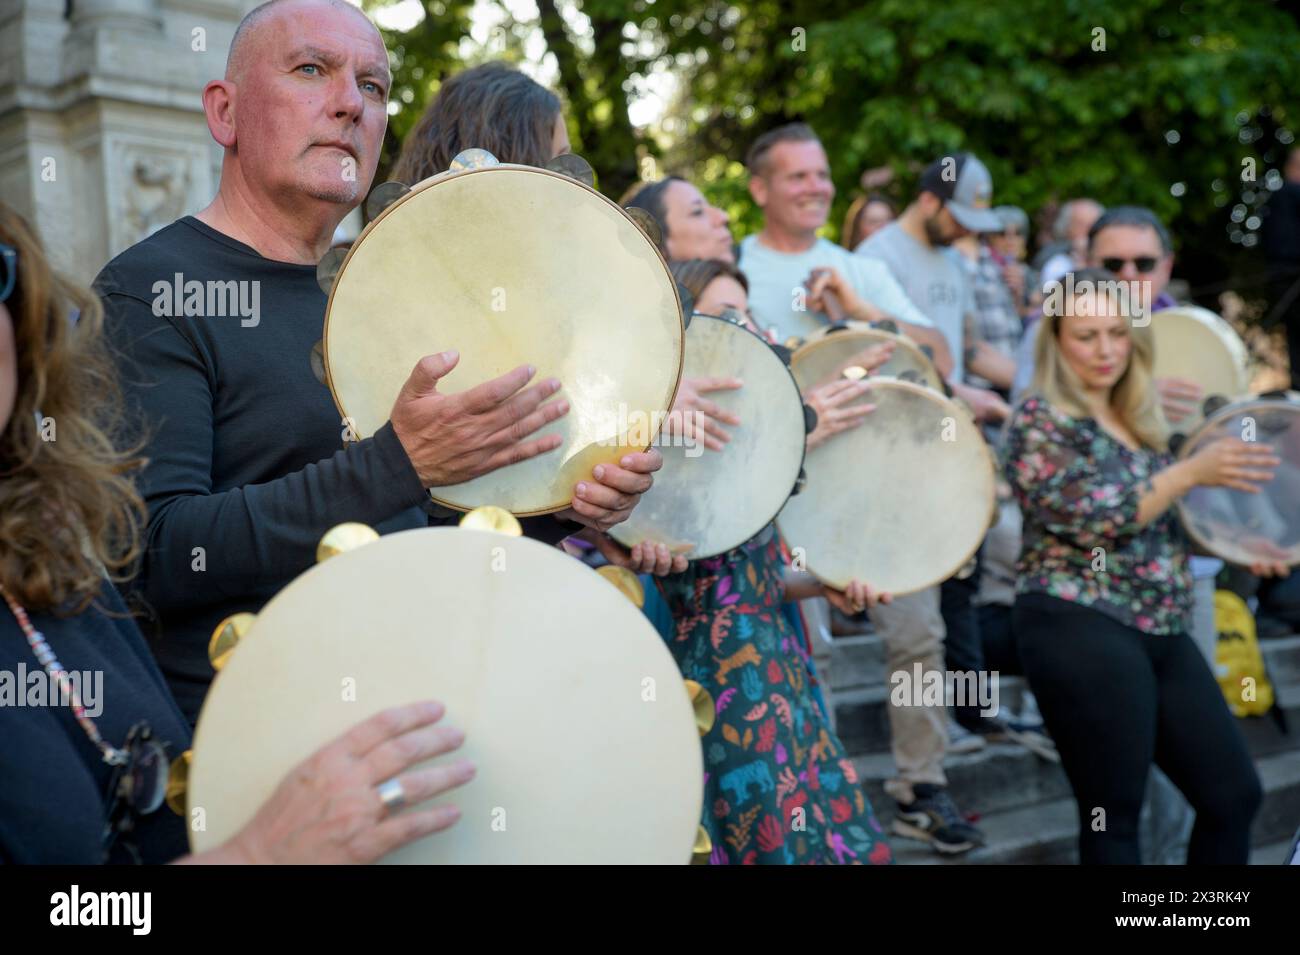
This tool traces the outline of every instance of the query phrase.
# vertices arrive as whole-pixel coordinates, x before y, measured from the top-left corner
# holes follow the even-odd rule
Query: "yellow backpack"
[[[1273,686],[1268,678],[1263,657],[1257,640],[1255,620],[1244,600],[1234,592],[1218,589],[1214,596],[1215,620],[1217,634],[1215,675],[1231,711],[1236,717],[1264,715],[1272,709],[1275,701]]]

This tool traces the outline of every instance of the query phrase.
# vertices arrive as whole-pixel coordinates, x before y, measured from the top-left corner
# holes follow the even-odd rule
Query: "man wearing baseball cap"
[[[970,153],[941,157],[924,170],[916,196],[899,218],[861,243],[855,253],[884,263],[917,307],[943,335],[954,362],[948,380],[954,394],[966,400],[981,422],[994,423],[1005,419],[1010,408],[995,392],[964,384],[968,370],[1007,390],[1014,376],[1014,362],[984,342],[967,341],[966,328],[974,314],[974,298],[957,252],[949,247],[957,239],[974,233],[1003,231],[1001,219],[991,208],[992,180],[987,168]],[[892,707],[890,712],[897,777],[887,781],[885,789],[899,804],[893,827],[896,834],[928,841],[941,853],[958,853],[982,844],[983,834],[967,822],[948,793],[942,760],[950,739],[946,713],[926,709],[924,723],[899,719]],[[946,664],[949,669],[978,671],[984,669],[978,624],[971,602],[977,574],[968,581],[950,581],[873,608],[869,614],[886,647],[911,647],[928,671]]]

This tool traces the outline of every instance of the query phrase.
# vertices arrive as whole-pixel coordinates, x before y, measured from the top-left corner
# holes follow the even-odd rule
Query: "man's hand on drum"
[[[647,451],[625,454],[616,465],[602,462],[593,469],[591,480],[579,482],[576,486],[571,506],[555,515],[561,519],[576,522],[600,532],[604,532],[627,519],[641,497],[653,484],[652,474],[661,468],[663,461],[662,454],[654,447]]]
[[[705,397],[705,394],[725,390],[736,390],[744,385],[739,378],[719,377],[694,377],[681,379],[676,398],[662,428],[663,433],[677,436],[713,451],[721,451],[731,437],[722,425],[739,426],[741,422],[738,416]]]
[[[463,731],[439,722],[444,714],[442,703],[426,701],[387,709],[358,724],[317,751],[289,773],[245,828],[219,849],[181,860],[190,863],[215,862],[304,864],[370,863],[409,843],[452,826],[461,816],[457,806],[416,807],[474,779],[475,767],[467,758],[414,769],[419,763],[456,751],[464,741]]]
[[[827,290],[833,292],[841,305],[845,318],[868,322],[881,320],[887,317],[886,313],[873,304],[861,298],[850,283],[835,268],[824,267],[812,270],[806,283],[807,293],[806,304],[809,310],[830,314],[824,295]]]
[[[844,590],[839,590],[826,584],[822,584],[823,594],[831,604],[843,613],[853,615],[874,607],[878,603],[888,605],[892,600],[892,595],[885,593],[877,593],[866,583],[856,580],[851,580]]]
[[[807,436],[807,446],[810,451],[835,435],[858,426],[877,407],[873,404],[850,404],[870,390],[867,380],[855,380],[839,379],[811,389],[806,396],[807,403],[812,406],[817,416],[816,428]]]
[[[1176,423],[1199,410],[1204,395],[1203,389],[1193,381],[1172,377],[1156,379],[1156,387],[1166,419],[1171,423]]]
[[[602,533],[590,529],[576,536],[593,544],[608,561],[617,566],[624,567],[636,573],[647,573],[659,576],[684,572],[688,563],[688,557],[682,553],[673,554],[665,543],[646,541],[635,545],[629,550]]]
[[[525,388],[535,374],[535,369],[525,365],[460,393],[443,393],[438,390],[439,381],[454,369],[460,357],[454,350],[421,358],[402,388],[390,415],[393,429],[425,487],[438,487],[461,483],[497,469],[538,456],[559,447],[563,439],[555,434],[529,439],[530,435],[569,412],[569,402],[563,398],[547,402],[560,388],[560,382],[552,378]]]

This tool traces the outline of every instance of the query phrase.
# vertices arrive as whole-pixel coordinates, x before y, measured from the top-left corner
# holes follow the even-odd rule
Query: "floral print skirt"
[[[702,738],[705,766],[705,797],[702,823],[713,843],[712,864],[891,863],[891,850],[856,777],[854,768],[813,693],[815,677],[808,651],[783,613],[782,557],[779,538],[770,527],[752,541],[724,556],[691,563],[685,572],[660,579],[660,586],[675,621],[675,634],[668,644],[685,678],[699,682],[713,696],[716,712],[714,727]]]

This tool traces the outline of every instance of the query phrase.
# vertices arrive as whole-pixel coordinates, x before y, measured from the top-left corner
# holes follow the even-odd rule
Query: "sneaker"
[[[986,742],[981,736],[971,732],[949,717],[947,725],[948,740],[947,753],[952,754],[966,754],[980,751],[985,748]]]
[[[1043,759],[1059,763],[1060,759],[1054,743],[1046,732],[1040,721],[1024,720],[1011,714],[1007,709],[1001,708],[996,716],[980,718],[969,730],[972,734],[988,743],[1013,743],[1023,746]]]
[[[942,854],[959,854],[984,844],[985,840],[981,831],[966,821],[953,802],[946,788],[931,784],[913,784],[913,802],[907,804],[897,803],[897,812],[892,823],[892,831],[897,835],[930,843],[935,850]]]

